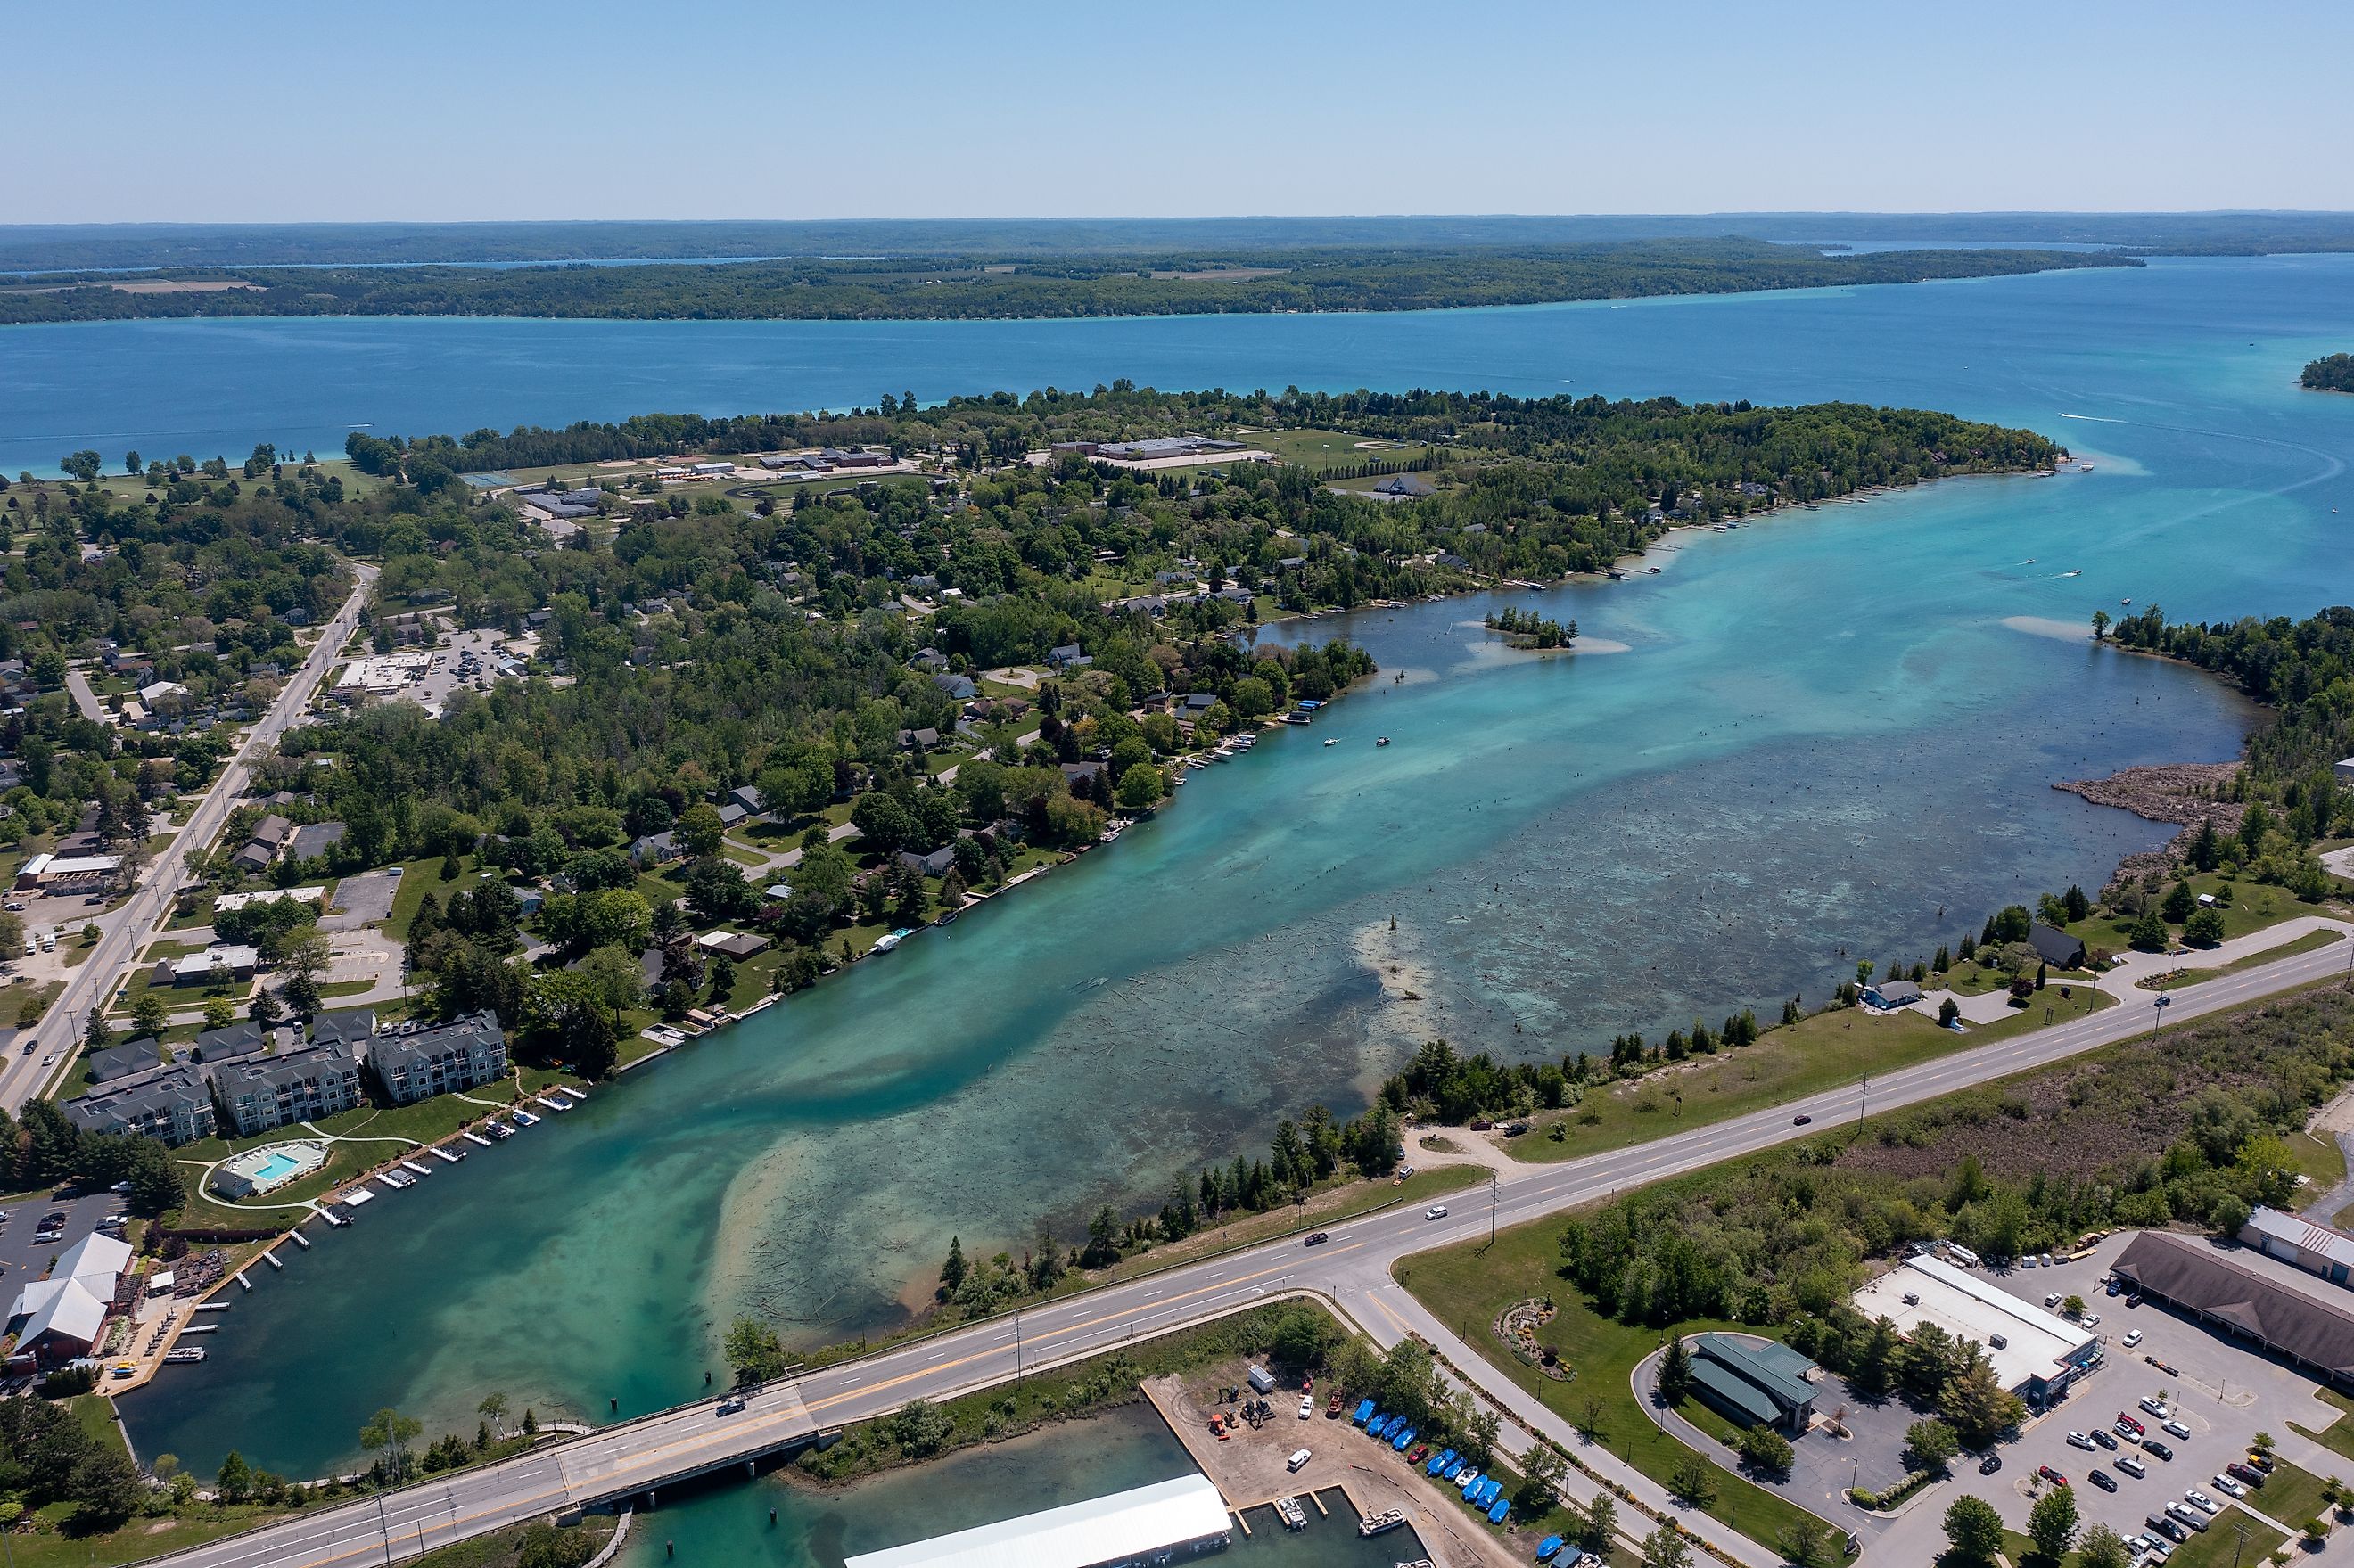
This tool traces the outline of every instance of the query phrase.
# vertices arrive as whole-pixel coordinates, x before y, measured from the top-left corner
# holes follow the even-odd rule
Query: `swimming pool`
[[[327,1160],[327,1149],[322,1144],[308,1142],[285,1142],[250,1150],[222,1163],[210,1181],[216,1191],[233,1199],[261,1195],[320,1169]]]

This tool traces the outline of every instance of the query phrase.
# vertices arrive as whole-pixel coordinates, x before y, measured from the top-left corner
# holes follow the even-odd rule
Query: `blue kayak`
[[[1497,1500],[1490,1510],[1487,1517],[1492,1524],[1502,1524],[1509,1514],[1510,1507],[1510,1500]]]
[[[1426,1476],[1437,1477],[1456,1457],[1455,1451],[1450,1448],[1432,1457],[1427,1462],[1426,1468]]]
[[[1416,1436],[1415,1429],[1408,1427],[1395,1433],[1391,1440],[1391,1445],[1394,1452],[1404,1452],[1413,1441]]]
[[[1353,1425],[1363,1425],[1373,1416],[1376,1407],[1375,1400],[1369,1398],[1361,1401],[1352,1414],[1352,1421]]]
[[[1545,1537],[1535,1549],[1535,1560],[1542,1563],[1550,1559],[1559,1552],[1564,1544],[1564,1538],[1557,1534]]]

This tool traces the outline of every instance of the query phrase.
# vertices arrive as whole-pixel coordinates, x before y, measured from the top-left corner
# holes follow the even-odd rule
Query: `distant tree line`
[[[449,315],[628,319],[968,319],[1416,310],[1918,281],[2141,264],[2117,253],[2018,249],[1878,251],[1840,255],[1738,238],[1505,248],[1295,250],[1184,255],[1102,255],[787,260],[615,266],[168,269],[157,280],[232,284],[208,290],[129,292],[106,275],[62,274],[0,292],[0,323],[187,316]]]

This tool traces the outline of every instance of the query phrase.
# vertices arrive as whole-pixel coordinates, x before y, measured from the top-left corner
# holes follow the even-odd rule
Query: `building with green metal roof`
[[[1766,1425],[1802,1432],[1810,1421],[1816,1390],[1810,1379],[1817,1367],[1808,1359],[1781,1343],[1712,1332],[1694,1336],[1688,1340],[1694,1389],[1723,1415],[1744,1425]]]

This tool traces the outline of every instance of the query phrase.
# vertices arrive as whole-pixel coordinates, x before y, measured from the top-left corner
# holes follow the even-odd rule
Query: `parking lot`
[[[2340,1414],[2314,1396],[2314,1381],[2238,1341],[2150,1302],[2136,1308],[2105,1293],[2100,1280],[2131,1235],[2107,1237],[2085,1259],[2045,1268],[1987,1271],[1986,1278],[2040,1307],[2051,1292],[2079,1295],[2098,1315],[2105,1363],[2077,1383],[2041,1418],[2031,1417],[2018,1440],[1999,1446],[2000,1472],[1981,1477],[1967,1457],[1956,1462],[1955,1480],[1935,1490],[1941,1501],[1900,1521],[1902,1536],[1927,1546],[1923,1562],[1936,1556],[1937,1520],[1955,1493],[1970,1492],[1992,1501],[2011,1529],[2023,1530],[2031,1504],[2046,1486],[2036,1478],[2041,1465],[2070,1478],[2083,1521],[2105,1523],[2128,1538],[2146,1531],[2145,1519],[2195,1487],[2225,1506],[2233,1501],[2211,1478],[2243,1455],[2257,1431],[2271,1433],[2282,1457],[2324,1478],[2348,1473],[2354,1467],[2290,1430],[2290,1420],[2317,1432]],[[2122,1411],[2174,1450],[2171,1462],[2127,1445],[2088,1451],[2068,1443],[2069,1433],[2110,1427]],[[2191,1436],[2186,1438],[2161,1431],[2159,1419],[2137,1407],[2144,1397],[2159,1398]],[[2148,1471],[2141,1479],[2116,1468],[2116,1459],[2137,1452]],[[2086,1483],[2095,1468],[2118,1483],[2114,1493]],[[2246,1507],[2262,1512],[2263,1493],[2248,1497]],[[2151,1364],[2153,1358],[2175,1369],[2171,1375]],[[2130,1348],[2123,1340],[2138,1331],[2140,1340]]]
[[[9,1216],[0,1224],[0,1306],[12,1305],[23,1287],[45,1275],[52,1259],[90,1233],[106,1215],[122,1211],[127,1200],[104,1190],[61,1201],[52,1200],[46,1190],[5,1205]],[[68,1215],[59,1238],[54,1242],[36,1245],[35,1238],[42,1216],[59,1210]]]

